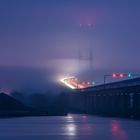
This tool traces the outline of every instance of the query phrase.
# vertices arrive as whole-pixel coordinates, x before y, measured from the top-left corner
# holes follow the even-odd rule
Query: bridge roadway
[[[68,93],[69,99],[69,108],[71,112],[80,113],[93,114],[97,114],[105,116],[112,116],[125,117],[129,117],[140,118],[140,85],[138,84],[136,84],[132,83],[134,84],[129,84],[129,86],[123,85],[125,86],[115,86],[117,87],[112,86],[112,88],[108,86],[108,88],[101,88],[101,86],[93,88],[82,89],[74,90],[69,91],[69,95]]]

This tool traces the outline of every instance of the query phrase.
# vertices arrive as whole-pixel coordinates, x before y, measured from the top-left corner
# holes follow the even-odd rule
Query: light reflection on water
[[[127,140],[127,136],[126,133],[121,126],[119,122],[120,121],[113,120],[111,121],[111,125],[112,139],[115,140]]]
[[[18,118],[0,119],[0,140],[33,140],[84,140],[136,140],[140,140],[140,121],[136,121],[121,119],[117,119],[100,117],[83,115],[77,115],[69,114],[68,116],[62,117],[57,116],[53,117],[30,117]]]
[[[67,117],[69,119],[73,119],[73,116],[70,114],[68,114]]]
[[[72,136],[76,135],[77,129],[76,131],[76,126],[74,122],[74,116],[72,114],[68,114],[66,118],[66,121],[69,122],[65,125],[64,130],[65,131],[67,135]]]
[[[79,118],[78,118],[74,115],[72,114],[68,114],[67,118],[66,116],[67,122],[70,122],[67,124],[66,125],[64,129],[67,135],[71,136],[75,136],[80,134],[81,135],[90,135],[92,132],[92,126],[91,128],[90,124],[87,123],[87,118],[89,118],[85,115],[83,115]],[[77,123],[77,120],[75,119],[79,119],[79,121],[83,121],[77,125],[75,122],[76,121]]]
[[[67,135],[72,136],[76,135],[77,134],[76,125],[74,124],[70,124],[66,125],[66,126],[65,130]]]
[[[88,124],[83,124],[85,125],[81,125],[80,129],[82,133],[82,134],[86,135],[90,135],[93,134],[93,127],[92,127]]]

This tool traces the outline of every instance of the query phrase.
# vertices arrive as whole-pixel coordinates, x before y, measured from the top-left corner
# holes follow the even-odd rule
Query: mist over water
[[[89,69],[88,63],[84,63],[82,62],[80,67],[79,67],[77,59],[71,59],[65,60],[67,59],[64,59],[60,60],[50,61],[49,65],[45,67],[16,67],[12,66],[6,67],[0,67],[0,90],[4,92],[9,93],[14,90],[15,91],[30,93],[39,92],[46,92],[51,90],[53,92],[57,94],[57,93],[62,91],[62,86],[60,83],[60,79],[69,76],[75,76],[77,77],[79,81],[91,81],[89,82],[95,81],[97,85],[103,83],[103,78],[104,74],[108,74],[114,72],[113,70],[103,69],[96,69],[93,64],[93,69]],[[113,79],[108,77],[107,82],[111,82]],[[120,79],[115,79],[118,80],[122,80]],[[128,72],[130,71],[125,71]]]
[[[0,84],[1,90],[5,91],[18,90],[16,91],[27,92],[39,92],[37,91],[44,92],[54,88],[53,86],[53,82],[54,82],[52,78],[55,72],[51,69],[36,68],[14,67],[1,67],[0,72]]]

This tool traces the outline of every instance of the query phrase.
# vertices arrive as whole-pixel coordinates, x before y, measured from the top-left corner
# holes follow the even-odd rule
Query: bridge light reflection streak
[[[67,86],[72,89],[83,89],[88,87],[93,86],[89,81],[87,82],[79,82],[78,79],[73,76],[65,78],[64,78],[60,80],[61,82]]]
[[[60,81],[70,88],[72,89],[76,89],[76,87],[70,84],[66,81],[68,79],[64,78],[60,80]]]
[[[75,124],[68,124],[67,126],[66,124],[65,130],[67,134],[67,135],[72,136],[76,135],[77,133],[77,129]]]
[[[73,89],[82,89],[86,87],[87,86],[82,85],[84,84],[79,83],[77,79],[74,77],[67,77],[69,78],[64,78],[60,80],[60,81],[70,88]]]

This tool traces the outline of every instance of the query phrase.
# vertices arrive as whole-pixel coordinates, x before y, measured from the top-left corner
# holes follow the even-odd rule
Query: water
[[[66,117],[32,117],[14,118],[0,119],[0,140],[140,140],[140,121],[129,120],[125,119],[113,118],[106,118],[94,116],[79,115],[75,115],[71,114]]]

